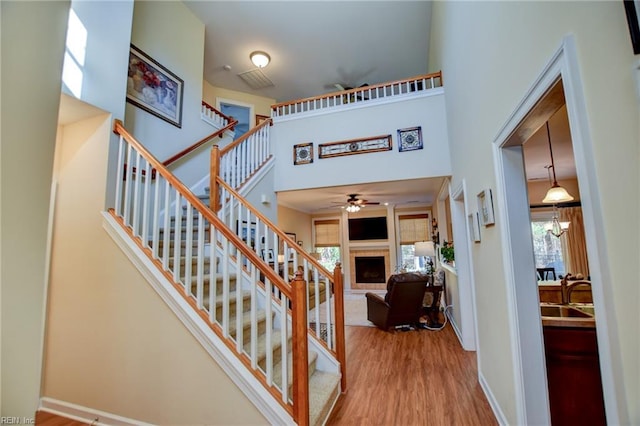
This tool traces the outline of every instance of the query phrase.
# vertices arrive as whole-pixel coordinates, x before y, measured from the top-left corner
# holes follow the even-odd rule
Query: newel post
[[[334,269],[334,274],[333,278],[334,282],[335,313],[336,339],[336,353],[337,359],[340,365],[341,377],[341,389],[342,393],[345,393],[347,388],[346,373],[346,359],[345,336],[344,307],[344,301],[343,278],[341,263],[337,262]]]
[[[308,362],[307,311],[306,282],[301,271],[297,271],[294,279],[291,283],[292,289],[292,328],[293,362],[293,388],[294,418],[298,426],[305,426],[309,425],[309,401]]]
[[[220,208],[219,191],[217,180],[220,170],[220,151],[218,145],[213,145],[211,150],[210,171],[210,209],[214,211],[214,212],[218,212]]]

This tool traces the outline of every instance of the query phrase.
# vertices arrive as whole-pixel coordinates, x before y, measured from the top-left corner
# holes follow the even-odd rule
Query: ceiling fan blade
[[[378,205],[381,203],[379,202],[371,202],[365,201],[362,203],[360,204],[371,205]]]
[[[334,85],[338,90],[342,91],[346,90],[343,85],[339,83],[335,83]]]

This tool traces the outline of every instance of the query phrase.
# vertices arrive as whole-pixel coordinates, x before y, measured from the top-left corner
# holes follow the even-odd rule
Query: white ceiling
[[[319,95],[336,90],[335,83],[354,87],[365,83],[372,84],[392,81],[426,73],[431,15],[431,1],[198,1],[186,0],[185,3],[205,25],[205,48],[204,77],[211,85],[275,99],[279,102]],[[266,51],[271,57],[271,63],[262,70],[275,86],[253,91],[237,74],[254,69],[249,57],[250,53],[257,50]],[[227,64],[231,70],[224,70]]]
[[[398,80],[426,73],[431,15],[431,1],[215,1],[187,0],[183,1],[205,25],[204,79],[214,86],[275,99],[279,102],[320,95],[338,90],[333,84],[355,87],[365,83],[372,84]],[[422,179],[410,181],[392,182],[279,193],[278,202],[301,211],[314,212],[328,212],[335,203],[346,201],[347,194],[356,193],[366,200],[397,205],[431,205],[442,184],[442,179]],[[565,114],[558,114],[550,120],[556,171],[559,180],[575,174],[568,126]],[[550,164],[546,131],[544,126],[524,145],[527,175],[531,179],[547,179],[547,171],[544,166]],[[248,56],[255,50],[266,51],[271,57],[271,63],[261,71],[275,85],[254,91],[238,74],[255,69]]]

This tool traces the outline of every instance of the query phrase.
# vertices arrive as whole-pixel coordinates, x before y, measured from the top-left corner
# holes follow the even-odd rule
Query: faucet
[[[566,287],[566,302],[568,305],[571,301],[571,294],[576,287],[579,286],[589,286],[590,289],[591,287],[591,282],[582,280],[581,281],[577,281],[571,284]]]
[[[568,273],[561,279],[560,283],[561,289],[561,303],[566,306],[569,302],[568,291],[568,285],[567,281],[571,275],[572,274]]]

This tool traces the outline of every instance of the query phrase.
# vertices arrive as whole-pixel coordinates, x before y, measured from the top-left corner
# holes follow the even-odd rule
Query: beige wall
[[[297,240],[303,242],[303,249],[308,252],[312,250],[312,244],[311,237],[312,233],[311,228],[311,215],[303,212],[280,205],[278,205],[278,219],[277,224],[283,231],[295,233]]]
[[[614,330],[612,350],[620,356],[623,375],[614,383],[623,420],[627,415],[631,424],[640,424],[640,345],[638,339],[640,288],[637,284],[640,275],[638,258],[640,230],[638,224],[640,197],[638,166],[639,115],[632,70],[635,63],[622,2],[435,2],[434,8],[430,62],[430,70],[442,69],[446,85],[447,113],[454,188],[465,178],[468,193],[474,194],[485,188],[496,188],[492,144],[499,131],[559,47],[564,36],[572,34],[575,39],[594,156],[584,166],[595,178],[603,216],[600,226],[606,236],[603,264],[609,266],[612,282],[605,284],[612,289],[606,295],[614,309],[607,318]],[[474,277],[477,286],[476,299],[480,361],[479,369],[507,422],[513,424],[517,422],[516,394],[510,323],[507,308],[505,279],[500,272],[504,267],[501,257],[501,226],[483,230],[482,243],[473,246]],[[500,224],[499,207],[504,200],[494,199]],[[583,193],[582,202],[599,202],[593,199],[586,200]]]
[[[56,146],[58,190],[53,239],[49,308],[47,323],[46,357],[43,396],[155,424],[266,424],[265,420],[180,322],[102,228],[102,211],[107,163],[105,158],[111,127],[110,115],[103,115],[65,126],[60,131],[61,138]]]
[[[275,99],[258,96],[236,91],[221,88],[213,86],[205,80],[203,83],[203,90],[202,99],[210,105],[216,108],[216,98],[229,99],[238,101],[247,104],[254,105],[254,110],[255,114],[269,116],[271,115],[271,105],[276,103]]]
[[[1,133],[2,146],[1,161],[1,253],[1,350],[1,416],[33,418],[38,405],[40,386],[42,339],[44,328],[44,307],[47,271],[47,230],[57,116],[61,85],[61,74],[65,32],[69,7],[69,1],[24,2],[2,1],[0,5],[2,54],[1,83],[2,88]]]

